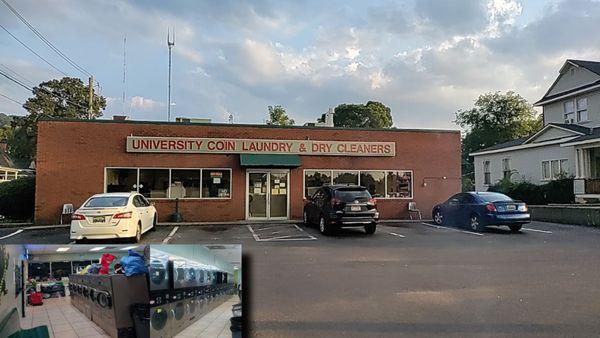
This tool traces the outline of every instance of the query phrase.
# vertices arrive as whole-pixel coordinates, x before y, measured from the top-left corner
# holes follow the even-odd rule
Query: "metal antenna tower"
[[[124,36],[123,43],[123,72],[122,83],[123,87],[122,98],[122,104],[123,114],[127,116],[126,109],[126,103],[125,105],[126,97],[126,46],[127,38],[128,37]]]
[[[173,27],[172,37],[171,34],[170,29],[168,29],[167,38],[167,44],[169,51],[168,73],[168,98],[167,102],[168,106],[168,122],[170,122],[171,114],[171,77],[172,53],[172,49],[175,44],[175,31]]]

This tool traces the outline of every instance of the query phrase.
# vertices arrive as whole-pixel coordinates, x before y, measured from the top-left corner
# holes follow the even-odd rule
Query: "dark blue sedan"
[[[456,194],[446,201],[433,207],[432,215],[434,222],[438,225],[453,224],[466,226],[469,230],[478,231],[483,231],[487,225],[508,226],[512,232],[520,231],[522,225],[530,222],[531,218],[526,204],[512,199],[504,194],[492,192],[468,192]]]

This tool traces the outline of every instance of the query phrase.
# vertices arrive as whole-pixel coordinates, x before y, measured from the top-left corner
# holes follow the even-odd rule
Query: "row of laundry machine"
[[[235,283],[233,274],[206,263],[172,255],[153,248],[151,248],[149,265],[150,305],[150,338],[165,338],[174,336],[189,326],[226,300],[230,295],[235,293]]]
[[[122,274],[113,274],[107,275],[91,274],[85,275],[71,274],[69,278],[69,288],[71,299],[71,304],[92,321],[102,328],[106,333],[115,338],[130,337],[136,337],[131,310],[132,304],[147,303],[149,298],[147,274],[128,277]]]

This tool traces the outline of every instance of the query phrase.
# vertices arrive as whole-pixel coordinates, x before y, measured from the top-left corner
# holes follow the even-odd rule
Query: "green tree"
[[[294,120],[289,118],[284,108],[279,105],[274,106],[268,106],[269,115],[269,119],[268,124],[275,125],[286,126],[290,126],[295,124]]]
[[[369,101],[365,104],[340,104],[335,108],[334,121],[334,125],[337,127],[360,128],[371,128],[375,129],[380,128],[391,128],[393,125],[393,121],[390,108],[379,102],[373,101]]]
[[[11,122],[12,132],[8,139],[8,153],[18,163],[29,163],[35,159],[36,139],[37,132],[36,123],[41,118],[66,118],[81,119],[96,118],[102,116],[102,111],[106,106],[106,99],[101,96],[94,94],[92,104],[92,113],[88,112],[88,87],[78,78],[63,77],[62,79],[56,79],[44,82],[33,88],[33,97],[29,98],[23,106],[28,112],[27,116],[16,118]]]
[[[0,141],[3,140],[8,139],[12,131],[12,125],[11,127],[12,117],[3,113],[0,113]]]
[[[468,154],[490,146],[530,135],[542,128],[542,117],[537,115],[532,105],[516,93],[509,91],[505,93],[496,92],[480,95],[476,101],[473,108],[466,110],[458,110],[455,122],[463,129],[462,146],[462,164],[463,179],[474,182],[474,174],[473,160]],[[463,189],[468,190],[473,188],[463,185]]]

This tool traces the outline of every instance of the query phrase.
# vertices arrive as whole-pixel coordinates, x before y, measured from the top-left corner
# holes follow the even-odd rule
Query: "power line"
[[[78,103],[73,102],[66,98],[44,87],[39,86],[38,89],[50,94],[68,103],[84,110],[88,109],[89,108]],[[20,86],[32,92],[33,92],[33,89],[20,81],[9,75],[0,70],[0,75],[1,75]]]
[[[10,97],[1,93],[0,92],[0,97],[2,97],[8,100],[18,104],[23,105],[23,103],[18,101],[17,100]]]
[[[66,73],[55,66],[36,52],[14,35],[6,28],[2,25],[0,23],[0,28],[1,28],[5,31],[13,38],[17,41],[24,47],[54,69],[65,76],[69,76]]]
[[[19,78],[25,82],[29,85],[33,87],[34,85],[34,83],[30,80],[26,78],[22,75],[15,71],[9,67],[1,63],[0,62],[0,67],[4,68],[5,69]]]
[[[67,62],[76,69],[88,76],[92,76],[92,74],[78,64],[61,51],[54,45],[40,32],[34,27],[15,9],[5,0],[0,0],[4,3],[15,16],[21,21],[39,38],[49,47],[65,60]]]

